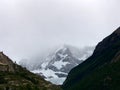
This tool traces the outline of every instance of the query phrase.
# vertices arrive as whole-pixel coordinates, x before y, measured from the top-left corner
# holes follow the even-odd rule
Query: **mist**
[[[43,53],[48,52],[53,48],[57,46],[65,44],[72,45],[77,47],[94,46],[99,42],[105,37],[111,33],[120,26],[120,9],[119,11],[120,5],[119,6],[120,2],[119,0],[1,0],[0,3],[0,40],[1,42],[0,47],[0,51],[2,51],[15,61],[18,61],[22,59],[29,59],[29,58],[38,56]]]

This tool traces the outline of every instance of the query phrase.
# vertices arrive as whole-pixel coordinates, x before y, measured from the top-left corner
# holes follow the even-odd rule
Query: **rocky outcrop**
[[[6,71],[9,71],[9,68],[7,64],[0,63],[0,71],[4,71],[2,72]]]
[[[14,63],[2,52],[0,52],[0,71],[5,71],[14,72],[15,71],[13,65],[14,67]]]

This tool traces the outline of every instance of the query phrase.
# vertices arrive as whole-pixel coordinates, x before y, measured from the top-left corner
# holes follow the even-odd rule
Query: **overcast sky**
[[[111,33],[117,28],[120,26],[120,0],[0,0],[0,50],[5,52],[5,54],[6,54],[14,60],[19,60],[23,58],[28,58],[43,52],[47,49],[57,45],[68,44],[79,47],[90,46],[91,46],[95,45],[105,37]]]

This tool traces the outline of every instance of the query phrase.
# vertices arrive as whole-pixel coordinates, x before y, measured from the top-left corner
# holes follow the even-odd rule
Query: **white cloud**
[[[1,0],[0,3],[0,39],[1,43],[0,46],[0,50],[1,50],[5,52],[14,59],[18,59],[25,58],[29,57],[38,53],[42,53],[45,49],[53,46],[59,44],[67,43],[75,46],[79,46],[94,45],[98,43],[103,38],[108,35],[120,25],[120,10],[119,12],[120,4],[119,6],[120,1],[118,0]]]

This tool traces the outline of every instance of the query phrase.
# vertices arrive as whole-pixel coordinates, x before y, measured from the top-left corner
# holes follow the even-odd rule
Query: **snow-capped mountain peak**
[[[34,66],[32,62],[30,65],[26,65],[25,63],[26,67],[32,66],[30,70],[30,71],[42,76],[47,80],[53,83],[53,84],[57,84],[59,85],[63,83],[67,76],[70,70],[79,64],[83,62],[83,59],[85,59],[89,57],[92,53],[93,49],[90,49],[92,48],[86,50],[86,49],[84,50],[83,48],[82,50],[72,46],[67,45],[63,45],[62,47],[55,49],[46,57],[43,58],[45,58],[43,62],[39,64],[37,62]],[[35,68],[32,68],[33,67]]]
[[[64,80],[65,80],[68,73],[72,68],[81,63],[82,63],[82,60],[80,60],[73,56],[73,55],[69,47],[65,46],[63,46],[61,47],[55,51],[55,53],[51,56],[48,57],[52,60],[49,60],[49,62],[47,61],[48,62],[43,62],[41,65],[41,69],[37,70],[37,73],[43,76],[43,78],[44,76],[46,80],[50,81],[55,84],[62,84]],[[36,70],[32,71],[35,73],[36,73]]]

